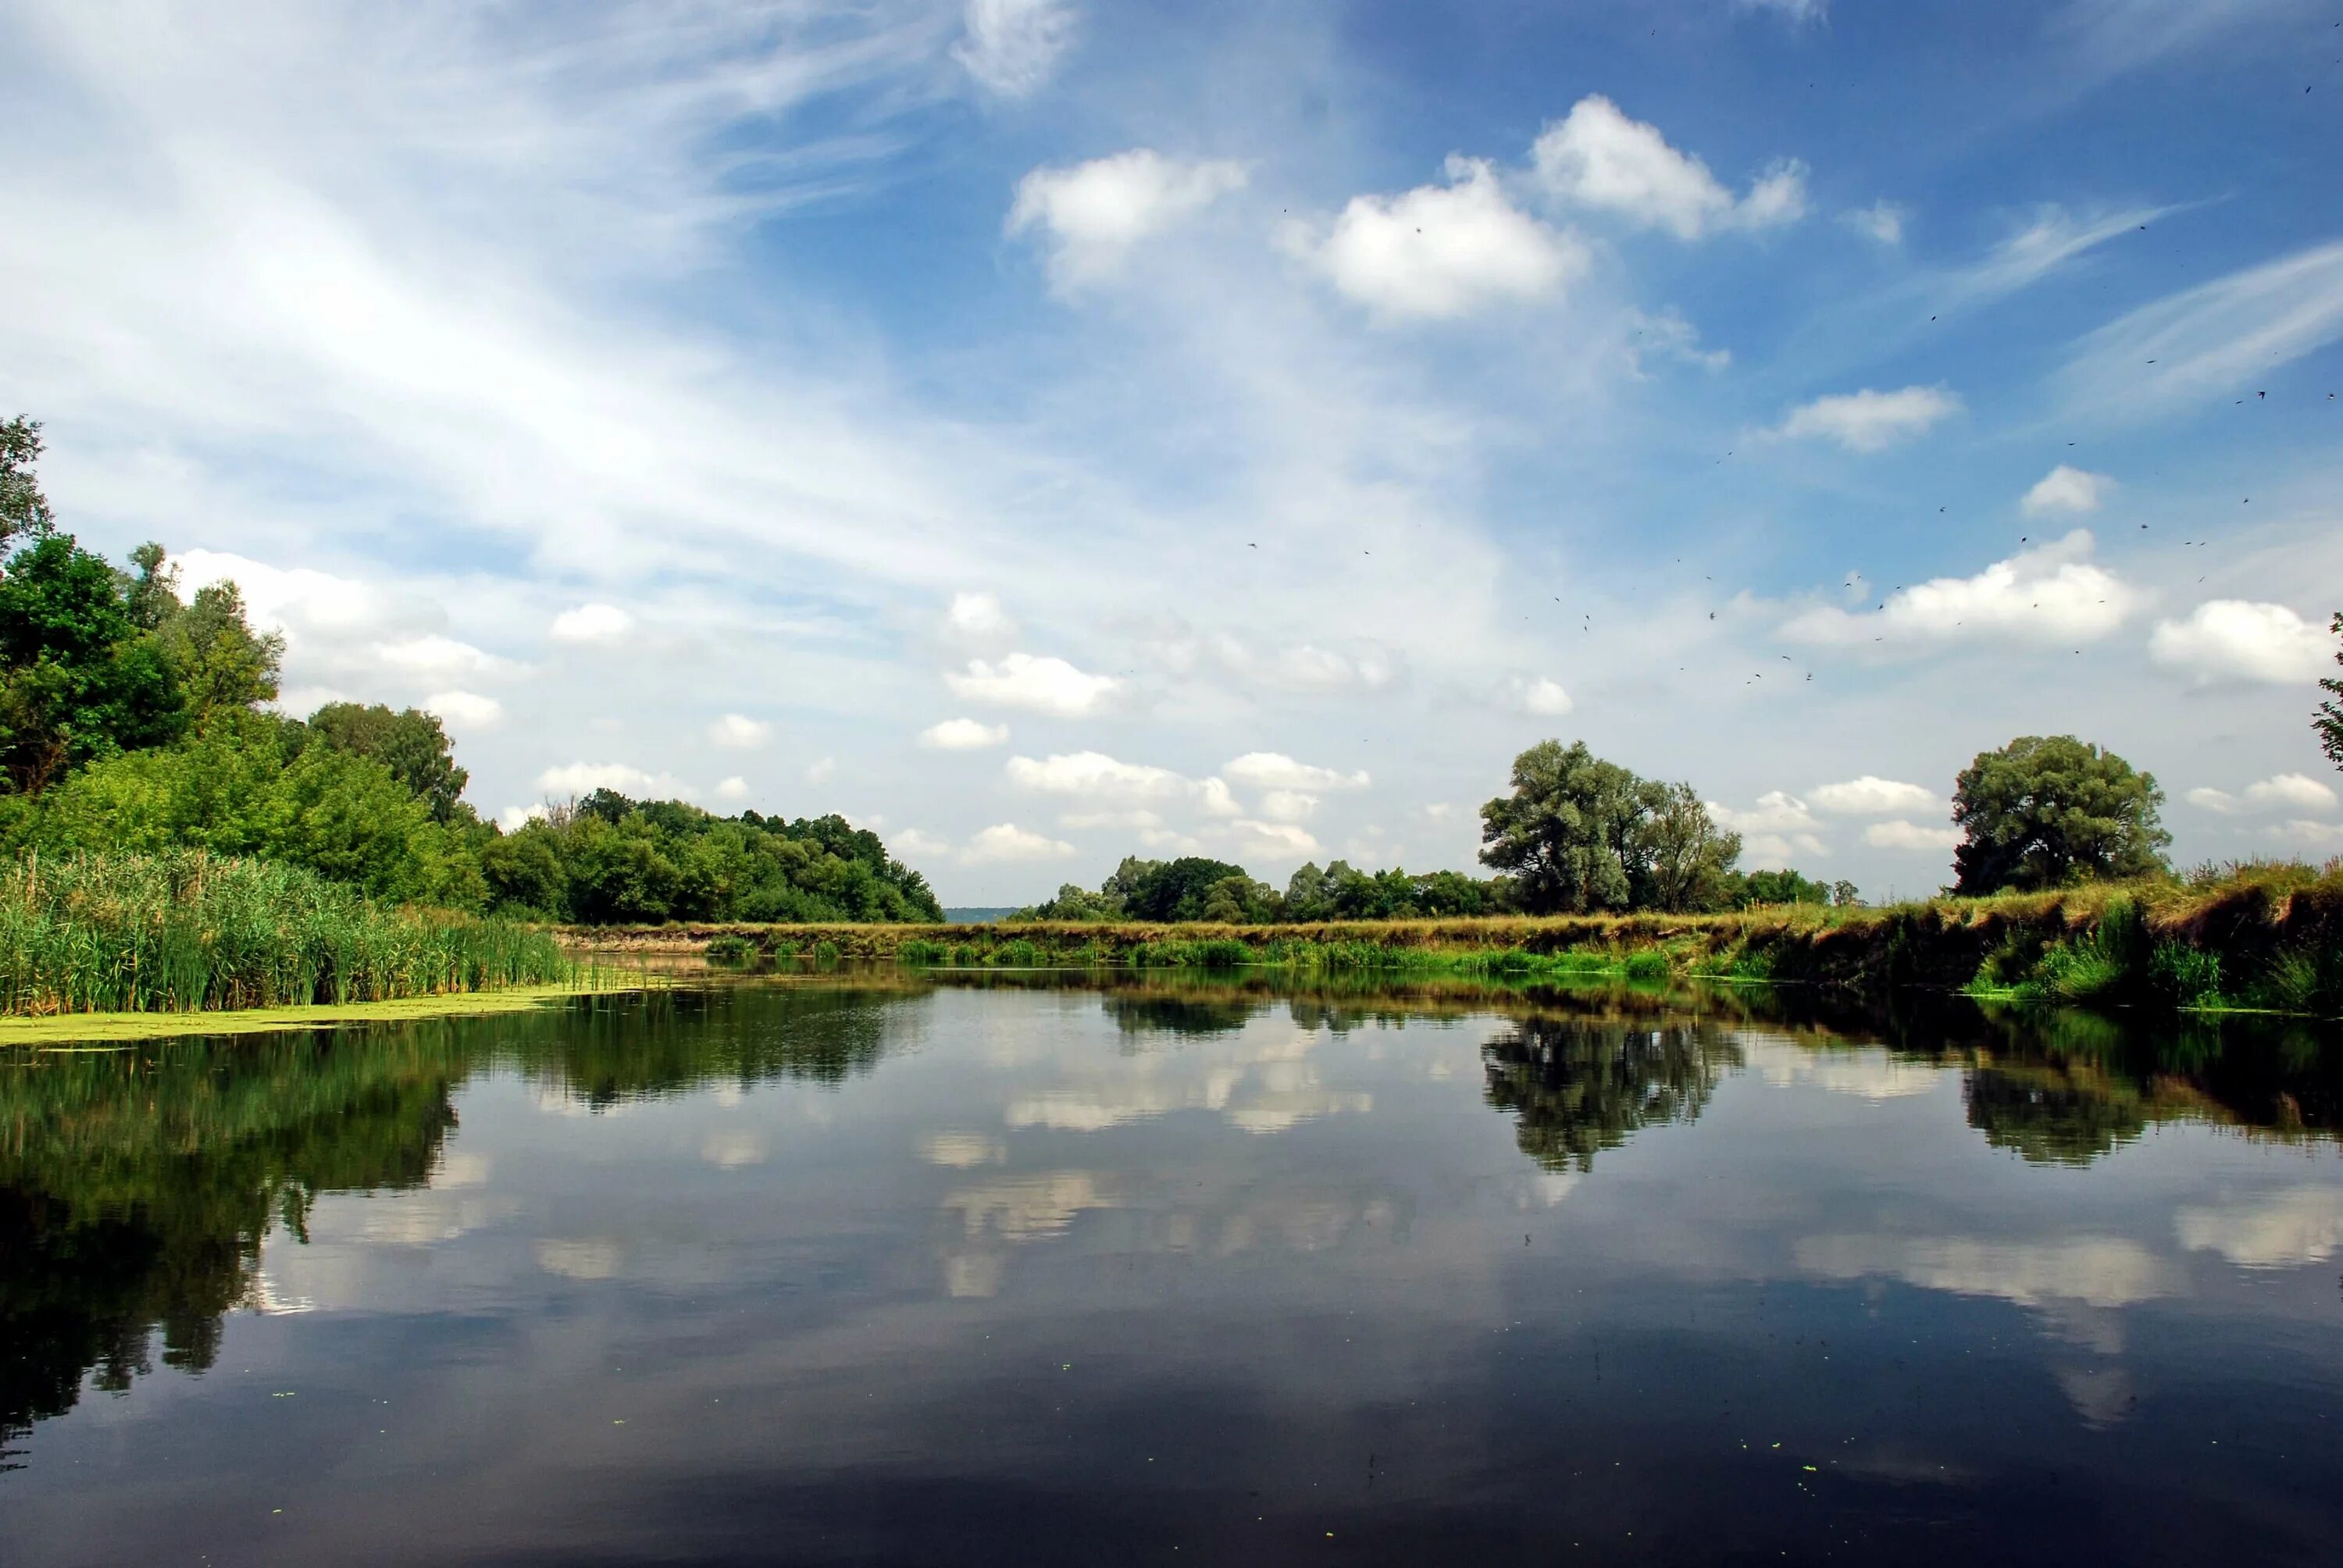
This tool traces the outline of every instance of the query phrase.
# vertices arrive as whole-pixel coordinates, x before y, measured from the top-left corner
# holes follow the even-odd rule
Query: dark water
[[[0,1552],[6,1563],[233,1563],[2308,1562],[2343,1562],[2343,1045],[2304,1030],[2028,1022],[1947,1007],[1896,1018],[1799,1016],[1797,999],[1449,991],[1281,994],[1267,987],[831,979],[740,984],[548,1014],[0,1060]]]

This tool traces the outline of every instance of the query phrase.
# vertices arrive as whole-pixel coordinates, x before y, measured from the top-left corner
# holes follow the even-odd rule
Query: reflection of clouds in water
[[[2120,1368],[2083,1369],[2063,1368],[2056,1371],[2055,1377],[2083,1422],[2096,1430],[2104,1430],[2119,1423],[2130,1414],[2137,1402],[2130,1375]]]
[[[443,1156],[432,1176],[431,1184],[436,1190],[484,1185],[489,1177],[493,1161],[486,1154],[448,1152]]]
[[[1924,1094],[1958,1079],[1931,1065],[1897,1060],[1883,1050],[1808,1050],[1765,1036],[1751,1034],[1739,1037],[1751,1063],[1768,1085],[1782,1088],[1807,1085],[1828,1092],[1877,1101]]]
[[[735,1083],[719,1083],[709,1091],[709,1098],[716,1105],[726,1108],[735,1108],[743,1102],[745,1096],[743,1090]]]
[[[255,1272],[246,1294],[239,1304],[246,1309],[263,1315],[287,1315],[316,1311],[317,1302],[307,1296],[289,1292],[271,1278],[270,1271],[265,1268]]]
[[[617,1273],[621,1254],[616,1242],[606,1240],[545,1240],[536,1242],[534,1253],[538,1266],[547,1271],[575,1280],[594,1281],[609,1279]]]
[[[627,1101],[616,1101],[598,1105],[562,1086],[556,1084],[540,1087],[534,1099],[535,1108],[542,1113],[568,1118],[593,1116],[616,1117],[628,1112],[632,1108]]]
[[[742,1129],[709,1131],[703,1139],[700,1149],[702,1160],[724,1169],[734,1169],[762,1163],[767,1157],[763,1141],[755,1133]]]
[[[2299,1185],[2236,1202],[2181,1208],[2175,1218],[2179,1241],[2190,1251],[2213,1251],[2242,1268],[2278,1268],[2326,1261],[2343,1246],[2343,1188]]]
[[[1514,1207],[1518,1211],[1558,1207],[1582,1181],[1582,1174],[1574,1171],[1540,1171],[1529,1177],[1515,1189]]]
[[[426,1246],[451,1240],[518,1211],[518,1203],[510,1199],[491,1200],[484,1196],[459,1196],[429,1190],[367,1197],[358,1204],[354,1234],[361,1241],[389,1246]],[[315,1241],[321,1227],[313,1222],[311,1231]]]
[[[949,1296],[957,1299],[988,1299],[999,1294],[1007,1260],[1000,1252],[963,1252],[948,1255],[944,1260],[945,1290]]]
[[[1859,1234],[1802,1238],[1793,1251],[1798,1267],[1810,1273],[1843,1280],[1888,1276],[1927,1289],[2003,1299],[2030,1308],[2071,1302],[2103,1308],[2125,1307],[2170,1293],[2174,1283],[2168,1266],[2137,1242],[2116,1237],[2086,1236],[2056,1242],[1999,1243],[1963,1238],[1922,1238]]]
[[[986,1135],[966,1132],[943,1132],[930,1135],[921,1141],[920,1147],[921,1158],[930,1164],[959,1169],[1002,1162],[1006,1157],[1006,1146],[1001,1141]]]
[[[1280,1132],[1320,1117],[1371,1112],[1373,1098],[1367,1092],[1327,1090],[1309,1055],[1322,1039],[1318,1032],[1262,1025],[1172,1052],[1144,1052],[1106,1060],[1089,1050],[1064,1063],[1067,1081],[1013,1098],[1004,1111],[1009,1127],[1095,1131],[1183,1110],[1214,1110],[1239,1130],[1262,1134]]]
[[[1013,1241],[1050,1237],[1062,1231],[1080,1211],[1119,1206],[1098,1175],[1083,1170],[1066,1170],[1018,1176],[1004,1176],[955,1191],[943,1201],[944,1209],[960,1212],[966,1233],[972,1237],[990,1231]]]

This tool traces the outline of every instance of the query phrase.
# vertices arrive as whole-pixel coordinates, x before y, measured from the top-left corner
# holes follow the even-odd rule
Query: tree
[[[1833,901],[1832,889],[1791,869],[1776,870],[1752,870],[1743,879],[1737,906],[1795,904],[1826,904]]]
[[[436,820],[446,823],[470,814],[462,808],[460,798],[468,781],[468,771],[455,763],[452,746],[437,715],[412,708],[395,711],[387,706],[337,702],[320,708],[307,719],[308,727],[333,749],[379,761],[413,794],[425,802]],[[631,803],[614,796],[621,816]]]
[[[2319,687],[2330,695],[2329,699],[2321,702],[2314,717],[2314,729],[2319,734],[2324,753],[2339,769],[2343,769],[2343,679],[2321,678]],[[2343,611],[2334,615],[2330,628],[2339,638],[2343,638]],[[2338,648],[2337,662],[2343,665],[2343,648]]]
[[[1483,806],[1483,862],[1513,877],[1522,906],[1534,913],[1576,912],[1628,908],[1635,894],[1636,842],[1644,817],[1660,803],[1664,788],[1648,784],[1623,767],[1597,759],[1582,741],[1566,748],[1547,739],[1519,754],[1512,767],[1512,795],[1493,799]]]
[[[1202,919],[1206,897],[1213,886],[1231,877],[1250,881],[1249,874],[1241,867],[1201,857],[1183,857],[1169,862],[1143,862],[1133,879],[1136,885],[1124,894],[1128,917],[1141,920],[1171,922]],[[1117,880],[1135,863],[1128,859],[1117,874]]]
[[[1636,871],[1636,904],[1674,912],[1718,908],[1726,901],[1728,878],[1743,847],[1739,834],[1719,829],[1690,783],[1657,787],[1656,795],[1646,792],[1651,804],[1632,839]]]
[[[0,548],[20,538],[39,538],[54,529],[54,516],[32,472],[44,448],[39,424],[19,416],[0,423]]]
[[[1201,920],[1219,923],[1251,924],[1269,923],[1276,919],[1279,896],[1274,889],[1241,872],[1216,880],[1206,890],[1198,916]]]
[[[178,606],[170,578],[162,579],[157,592],[147,586],[156,574],[152,568],[128,585],[125,608],[136,623],[160,608],[158,639],[180,682],[190,724],[202,729],[216,714],[246,711],[277,698],[285,640],[281,632],[254,633],[248,623],[239,588],[230,580],[198,588],[192,604]],[[170,601],[166,608],[156,603],[165,598]]]
[[[38,530],[35,542],[15,554],[0,584],[0,766],[17,794],[36,795],[75,766],[118,752],[168,742],[186,728],[186,700],[171,663],[156,637],[135,625],[123,598],[121,575],[102,558],[80,548],[71,535]]]
[[[2118,756],[2070,736],[2019,738],[1997,751],[1980,753],[1957,778],[1952,819],[1967,835],[1955,851],[1956,892],[1969,895],[2064,886],[2079,880],[2143,876],[2163,869],[2162,852],[2171,840],[2157,814],[2165,798],[2152,775],[2138,771]]]
[[[1830,885],[1830,902],[1833,906],[1844,908],[1860,907],[1863,901],[1857,885],[1847,879],[1837,879]]]

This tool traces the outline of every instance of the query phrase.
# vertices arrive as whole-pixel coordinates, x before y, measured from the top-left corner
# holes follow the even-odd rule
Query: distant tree
[[[1830,888],[1830,903],[1835,907],[1848,908],[1860,907],[1863,903],[1858,887],[1851,881],[1844,879],[1833,881]]]
[[[1334,917],[1334,889],[1328,873],[1312,860],[1297,869],[1290,879],[1283,899],[1284,918],[1290,922],[1321,922]]]
[[[1956,892],[1971,895],[2054,887],[2082,880],[2146,875],[2162,869],[2170,836],[2160,825],[2159,809],[2165,799],[2152,775],[2136,770],[2126,759],[2070,736],[2020,738],[1996,751],[1981,753],[1957,778],[1952,819],[1967,835],[1955,851]]]
[[[1627,908],[1634,898],[1639,837],[1644,819],[1656,805],[1664,787],[1648,784],[1623,767],[1595,758],[1583,741],[1564,749],[1557,740],[1544,740],[1518,755],[1512,768],[1512,793],[1483,805],[1482,862],[1511,876],[1523,909],[1535,913],[1574,913]]]
[[[1832,890],[1824,884],[1811,879],[1793,869],[1775,870],[1752,870],[1743,879],[1739,902],[1744,906],[1795,904],[1826,904],[1832,901]]]
[[[183,607],[172,603],[161,615],[156,635],[184,691],[189,723],[200,729],[217,713],[245,711],[277,699],[285,640],[279,632],[255,633],[249,625],[238,586],[230,580],[198,588],[192,602]],[[131,581],[126,607],[135,622],[156,608],[141,579]],[[167,581],[161,592],[170,594]]]
[[[1089,890],[1071,883],[1062,885],[1053,898],[1029,909],[1020,910],[1014,918],[1027,920],[1080,921],[1107,921],[1123,919],[1126,913],[1120,895]]]
[[[307,719],[308,728],[331,748],[378,761],[427,807],[435,819],[446,824],[467,815],[460,799],[468,780],[468,771],[455,763],[452,745],[437,715],[412,708],[394,711],[387,706],[338,702],[321,707]]]
[[[1419,914],[1431,917],[1474,916],[1493,912],[1495,907],[1491,886],[1455,870],[1443,870],[1415,878]]]
[[[19,539],[35,539],[53,531],[55,518],[35,479],[34,469],[44,448],[39,424],[19,416],[0,423],[0,549]]]
[[[1241,873],[1218,879],[1206,890],[1198,916],[1201,920],[1221,923],[1260,924],[1275,920],[1281,898],[1274,889]]]
[[[1634,902],[1639,906],[1675,912],[1720,908],[1727,901],[1730,873],[1743,849],[1740,835],[1719,828],[1689,782],[1644,789],[1648,808],[1632,838]]]
[[[1201,857],[1184,857],[1167,862],[1148,862],[1136,878],[1136,886],[1124,894],[1126,909],[1131,919],[1151,921],[1179,921],[1202,919],[1206,897],[1214,885],[1231,878],[1251,881],[1242,867]]]
[[[2319,686],[2330,698],[2321,702],[2314,717],[2314,728],[2320,737],[2323,751],[2339,769],[2343,769],[2343,678],[2321,678]],[[2343,639],[2343,611],[2333,617],[2330,630]],[[2343,665],[2343,648],[2338,648],[2337,662]]]

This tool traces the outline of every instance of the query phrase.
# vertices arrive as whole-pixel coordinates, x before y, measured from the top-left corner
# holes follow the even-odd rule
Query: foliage
[[[455,762],[451,744],[437,716],[414,708],[394,711],[387,706],[337,702],[321,707],[307,720],[311,730],[329,748],[378,762],[442,824],[471,819],[473,813],[460,801],[469,773]]]
[[[2327,757],[2343,769],[2343,679],[2328,678],[2319,680],[2319,688],[2328,694],[2328,699],[2321,702],[2314,714],[2313,726]],[[2331,621],[2330,629],[2339,639],[2343,639],[2343,612],[2338,612]],[[2343,648],[2338,648],[2337,662],[2343,665]]]
[[[1980,753],[1958,777],[1952,818],[1967,834],[1955,852],[1956,892],[1971,895],[2057,887],[2083,880],[2138,877],[2162,870],[2170,836],[2161,826],[2158,812],[2164,798],[2152,775],[2137,771],[2124,759],[2070,736],[2016,739],[1997,751]]]
[[[0,548],[21,537],[37,538],[51,531],[55,518],[32,471],[43,449],[39,424],[19,416],[0,423]]]
[[[507,835],[488,839],[479,856],[492,908],[585,924],[685,920],[769,921],[941,921],[942,912],[920,874],[890,859],[880,838],[835,816],[786,821],[750,811],[723,819],[679,801],[638,802],[602,789]]]
[[[1833,888],[1806,878],[1795,869],[1753,870],[1736,879],[1730,903],[1733,908],[1799,903],[1823,905],[1839,903]]]
[[[0,882],[0,1010],[12,1013],[167,1011],[373,1000],[562,980],[569,969],[551,938],[508,923],[390,909],[305,869],[184,849],[158,855],[118,854],[27,859]]]
[[[1580,913],[1634,909],[1694,910],[1718,907],[1728,894],[1727,877],[1741,850],[1739,836],[1717,828],[1690,784],[1669,785],[1642,779],[1622,766],[1594,757],[1584,742],[1546,740],[1519,754],[1512,767],[1512,792],[1483,806],[1483,861],[1511,877],[1518,907],[1540,913]]]
[[[35,795],[74,767],[125,749],[164,743],[186,728],[186,704],[180,681],[158,636],[136,625],[125,603],[120,575],[101,558],[81,549],[71,536],[45,531],[11,558],[0,585],[0,767],[15,793]]]

